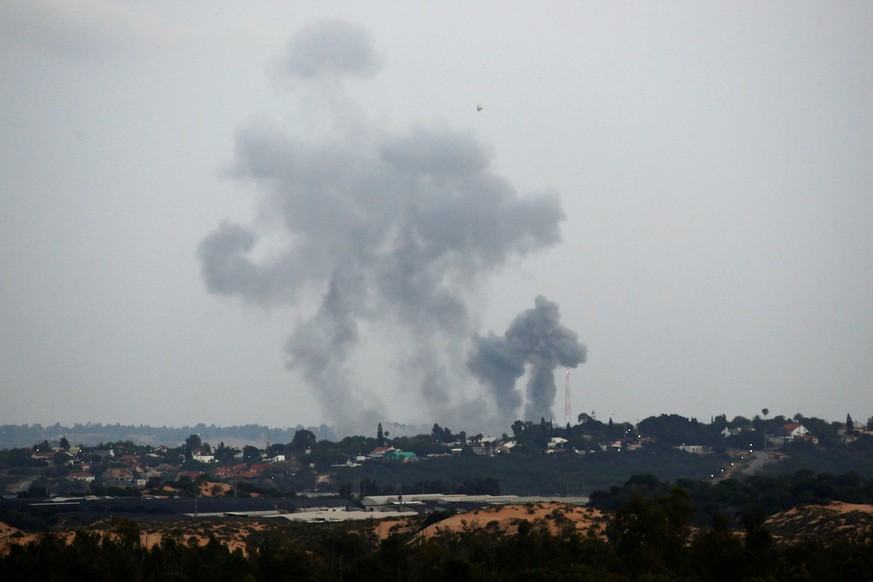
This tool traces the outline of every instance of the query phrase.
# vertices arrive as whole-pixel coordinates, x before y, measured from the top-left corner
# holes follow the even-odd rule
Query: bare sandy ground
[[[381,540],[395,533],[415,533],[415,539],[427,539],[445,532],[458,532],[477,528],[511,535],[517,532],[519,523],[526,520],[535,527],[547,528],[553,535],[573,531],[583,535],[603,536],[610,517],[596,509],[565,504],[541,502],[529,504],[488,507],[457,514],[415,532],[417,520],[408,518],[380,521],[373,525],[374,531]],[[860,540],[873,539],[873,505],[832,502],[825,505],[810,505],[797,507],[770,517],[766,523],[777,539],[790,540],[805,537],[831,538],[837,536]],[[263,523],[229,519],[215,522],[190,523],[165,522],[158,524],[140,523],[141,541],[144,546],[153,547],[171,536],[179,543],[206,545],[211,535],[232,551],[239,549],[246,553],[245,538],[252,533],[267,528]],[[12,544],[25,544],[38,539],[39,535],[21,531],[0,521],[0,553],[5,553]],[[82,529],[105,536],[114,536],[111,524],[105,523]],[[74,530],[55,533],[70,542],[76,537]]]
[[[777,539],[788,540],[804,538],[833,539],[837,537],[857,541],[865,541],[873,539],[873,505],[863,504],[852,504],[840,502],[831,502],[824,505],[807,505],[793,508],[787,511],[776,514],[767,519],[766,524]]]
[[[475,510],[453,516],[430,526],[421,531],[419,535],[426,538],[442,532],[454,532],[469,528],[480,528],[497,530],[510,534],[517,533],[519,521],[527,521],[536,526],[544,526],[554,535],[570,530],[585,534],[602,535],[607,522],[607,517],[597,509],[557,503],[543,503],[501,506]]]
[[[143,546],[151,548],[160,544],[169,537],[174,537],[179,544],[186,545],[193,543],[204,547],[208,542],[210,535],[233,551],[239,549],[246,553],[245,538],[252,533],[265,529],[265,525],[255,522],[243,522],[224,521],[219,523],[211,522],[178,524],[169,522],[151,527],[147,524],[140,524],[140,540]],[[0,522],[0,554],[5,553],[14,544],[24,545],[39,539],[40,534],[26,533],[4,523]],[[100,523],[97,527],[81,528],[85,531],[114,539],[117,535],[108,529],[100,529]],[[53,532],[70,543],[75,539],[75,531]]]
[[[199,486],[199,493],[201,497],[225,496],[232,491],[232,487],[230,484],[217,482],[202,482]]]
[[[517,533],[519,521],[527,521],[536,527],[545,527],[554,535],[570,530],[585,535],[603,536],[608,518],[597,509],[558,503],[548,503],[544,502],[521,505],[507,505],[479,509],[457,514],[427,527],[416,534],[416,539],[426,539],[445,532],[458,532],[466,529],[479,528],[491,531],[500,531],[507,534]],[[412,525],[409,519],[383,520],[375,525],[375,532],[381,540],[395,533],[411,533]]]

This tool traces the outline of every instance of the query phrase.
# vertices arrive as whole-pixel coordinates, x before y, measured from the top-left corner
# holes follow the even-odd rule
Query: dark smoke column
[[[476,330],[466,299],[485,281],[507,265],[557,244],[565,216],[556,192],[522,193],[491,169],[492,151],[465,131],[415,125],[400,131],[369,123],[344,89],[346,83],[361,81],[377,73],[382,62],[366,30],[346,22],[328,19],[302,28],[292,39],[275,72],[306,112],[295,127],[263,119],[241,127],[236,136],[232,174],[258,194],[259,215],[270,218],[250,225],[225,223],[203,239],[198,250],[202,275],[209,291],[261,306],[290,306],[299,316],[286,345],[288,362],[340,434],[367,434],[384,417],[393,392],[417,385],[417,413],[427,419],[456,424],[476,420],[478,396],[460,392],[468,378],[462,349]],[[355,351],[368,339],[397,371],[399,377],[367,387],[358,377],[354,359]],[[522,406],[513,384],[524,372],[524,361],[509,363],[510,375],[500,386],[507,416]],[[494,349],[512,352],[499,337]]]
[[[575,368],[586,360],[587,348],[579,342],[576,333],[561,325],[558,305],[539,295],[535,301],[535,307],[518,315],[502,338],[492,335],[474,338],[473,350],[468,361],[468,369],[492,390],[496,400],[499,422],[503,425],[512,422],[521,402],[520,394],[515,387],[517,379],[523,374],[525,365],[530,363],[531,369],[527,389],[527,402],[524,415],[525,419],[551,418],[556,392],[554,371],[557,366]]]

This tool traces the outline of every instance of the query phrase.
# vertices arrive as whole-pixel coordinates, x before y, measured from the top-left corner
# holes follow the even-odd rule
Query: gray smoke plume
[[[516,317],[502,338],[492,334],[474,339],[474,345],[468,361],[468,369],[493,391],[497,404],[498,420],[504,426],[514,420],[521,403],[521,394],[515,387],[516,382],[524,373],[526,363],[531,365],[530,375],[527,387],[527,401],[524,414],[525,419],[551,418],[556,391],[554,371],[557,366],[574,368],[586,360],[587,348],[578,341],[576,333],[561,325],[558,305],[539,295],[535,300],[535,308],[524,311]]]
[[[337,19],[325,19],[302,28],[289,42],[287,53],[280,65],[280,70],[290,77],[313,78],[344,75],[362,77],[368,77],[376,73],[381,67],[381,61],[374,50],[372,42],[366,30],[353,24]]]
[[[305,298],[319,293],[322,303],[315,314],[302,320],[287,341],[288,366],[300,373],[340,430],[370,430],[381,406],[360,386],[352,384],[348,361],[365,323],[398,330],[409,348],[399,354],[400,370],[414,370],[424,405],[450,423],[456,419],[444,384],[453,382],[452,369],[463,371],[463,346],[474,333],[465,297],[487,277],[506,263],[559,242],[559,223],[565,219],[558,197],[553,192],[521,196],[507,180],[489,170],[491,153],[468,135],[447,129],[414,128],[398,133],[381,130],[360,120],[344,124],[350,107],[337,94],[342,88],[337,79],[370,75],[379,66],[368,35],[360,28],[336,20],[309,27],[289,43],[289,52],[280,69],[297,91],[332,91],[326,107],[336,107],[336,119],[325,135],[295,137],[272,122],[249,125],[236,134],[234,175],[255,187],[262,197],[262,218],[251,227],[225,223],[201,242],[198,252],[204,281],[212,293],[238,296],[254,304],[306,306]],[[283,241],[262,251],[265,240],[275,241],[278,235]],[[331,75],[331,83],[321,84],[323,76]],[[450,363],[452,349],[457,351],[455,364]]]

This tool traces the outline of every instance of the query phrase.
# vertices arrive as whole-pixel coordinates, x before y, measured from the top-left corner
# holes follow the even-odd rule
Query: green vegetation
[[[802,469],[816,472],[839,473],[850,471],[855,471],[868,478],[873,477],[873,437],[866,434],[855,440],[851,445],[816,446],[808,442],[794,442],[783,445],[782,450],[787,457],[766,472],[773,473],[792,473]]]
[[[455,580],[498,581],[556,581],[716,580],[867,580],[873,577],[873,546],[869,540],[848,541],[839,537],[826,541],[803,538],[780,544],[772,538],[760,515],[749,514],[744,520],[745,536],[736,536],[722,516],[695,532],[690,526],[691,500],[683,490],[676,488],[648,499],[636,495],[620,508],[602,536],[580,534],[568,527],[556,536],[544,527],[520,520],[516,534],[507,534],[494,527],[468,528],[422,540],[398,531],[382,541],[374,535],[372,525],[266,525],[262,531],[251,531],[246,539],[248,552],[234,551],[210,535],[202,545],[181,530],[164,535],[159,545],[144,547],[137,524],[126,520],[112,520],[107,536],[96,530],[80,530],[69,544],[54,534],[44,534],[28,545],[14,546],[0,558],[0,580],[46,580],[121,579],[133,581],[196,580],[301,580],[322,581],[393,580],[415,582]]]
[[[721,466],[726,460],[714,455],[693,455],[670,448],[649,447],[627,452],[612,451],[581,455],[526,455],[504,454],[492,456],[465,455],[435,458],[415,463],[368,463],[356,468],[344,468],[337,472],[336,482],[340,485],[353,485],[367,479],[379,486],[380,491],[394,492],[402,486],[404,491],[417,493],[446,492],[421,485],[430,482],[457,484],[474,481],[485,475],[499,482],[499,491],[506,494],[529,495],[545,495],[586,494],[593,489],[624,482],[636,473],[645,472],[654,474],[664,480],[673,480],[685,476],[704,478]]]
[[[700,525],[711,523],[719,516],[724,516],[736,525],[740,523],[744,515],[756,512],[769,515],[808,503],[821,504],[833,501],[860,504],[873,504],[873,479],[865,479],[855,471],[838,475],[801,470],[791,474],[751,476],[743,480],[727,479],[714,484],[697,480],[679,478],[673,485],[663,482],[653,475],[635,475],[623,485],[593,492],[590,497],[590,504],[604,511],[617,511],[635,498],[651,499],[666,495],[673,490],[683,491],[688,497],[694,510],[691,516],[691,522]]]
[[[670,413],[649,417],[636,424],[599,420],[584,412],[575,425],[557,426],[550,421],[515,421],[509,428],[512,436],[485,437],[434,424],[429,432],[412,436],[394,436],[377,424],[371,436],[350,436],[337,441],[319,439],[317,430],[275,431],[288,440],[265,445],[211,446],[206,436],[228,432],[217,427],[197,425],[198,432],[177,435],[175,448],[139,444],[125,430],[133,427],[82,425],[74,427],[127,436],[88,447],[67,436],[32,441],[31,447],[0,451],[0,487],[6,495],[30,496],[115,495],[160,494],[166,484],[182,495],[193,495],[197,489],[190,481],[200,479],[234,485],[235,494],[262,494],[286,497],[303,492],[336,493],[351,498],[358,494],[409,492],[422,493],[461,492],[531,495],[583,495],[627,481],[634,475],[651,474],[661,481],[710,480],[712,475],[729,474],[735,464],[770,476],[804,470],[837,474],[853,470],[865,478],[873,477],[873,437],[847,415],[845,424],[811,417],[773,415],[765,408],[755,418],[715,416],[708,423]],[[0,427],[0,433],[35,436],[65,429],[59,425],[34,427]],[[751,467],[737,457],[750,448],[763,453],[763,462]],[[273,441],[270,430],[259,426],[261,442]],[[394,450],[368,457],[381,443]],[[245,434],[256,432],[254,425],[238,429]],[[798,435],[790,432],[803,423]],[[151,427],[136,427],[141,434]]]

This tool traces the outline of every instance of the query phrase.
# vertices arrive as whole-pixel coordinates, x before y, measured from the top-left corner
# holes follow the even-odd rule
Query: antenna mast
[[[571,415],[572,417],[571,409],[570,386],[570,374],[569,370],[565,370],[565,402],[564,411],[565,421],[565,425],[569,425],[571,421]]]

